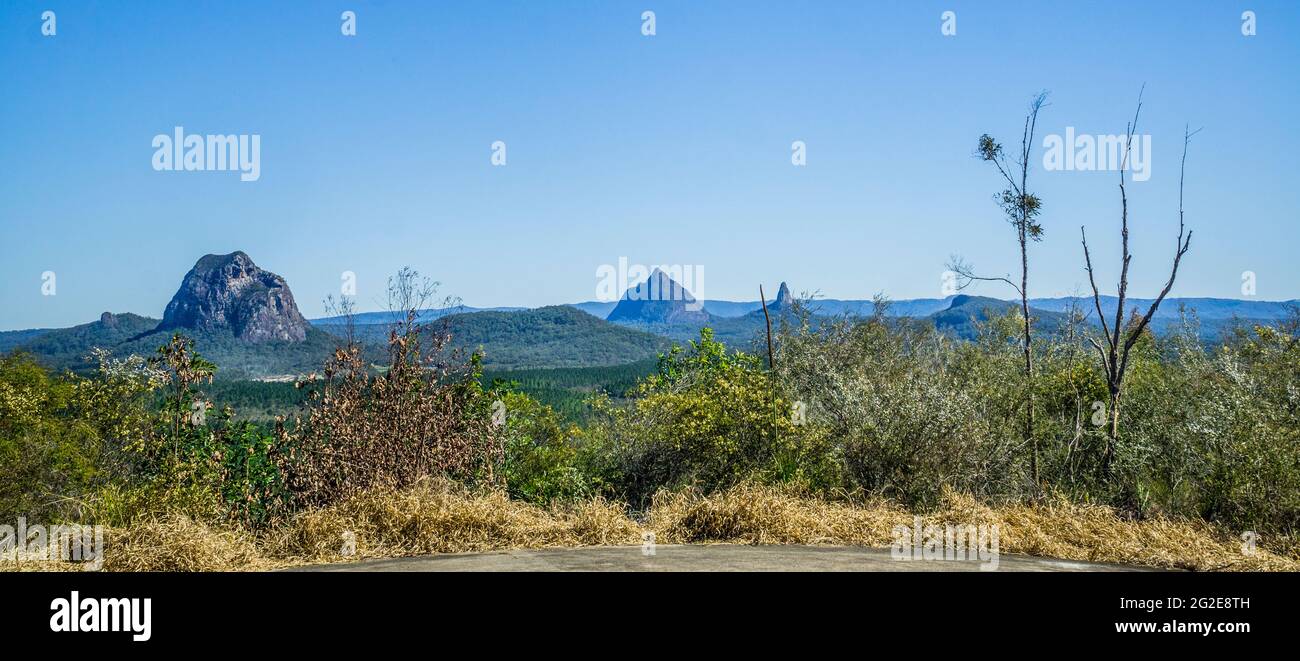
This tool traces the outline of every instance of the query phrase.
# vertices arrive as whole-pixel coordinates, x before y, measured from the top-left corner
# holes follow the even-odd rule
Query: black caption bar
[[[768,635],[870,636],[874,639],[929,640],[940,631],[946,640],[986,640],[991,636],[1011,642],[1026,635],[1068,638],[1073,646],[1151,644],[1199,647],[1287,640],[1295,630],[1290,605],[1300,583],[1294,574],[1199,574],[1154,572],[1053,574],[975,573],[727,574],[435,574],[431,573],[51,574],[0,573],[5,589],[0,605],[1,628],[21,640],[96,646],[124,646],[137,651],[191,649],[203,639],[224,645],[254,645],[258,649],[335,650],[380,641],[428,644],[431,636],[451,642],[477,631],[491,632],[492,647],[540,644],[539,635],[577,640],[595,630],[684,635],[708,626],[738,647],[760,647]]]

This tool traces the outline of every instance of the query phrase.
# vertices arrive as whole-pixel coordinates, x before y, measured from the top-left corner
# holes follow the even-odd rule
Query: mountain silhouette
[[[711,317],[704,311],[700,302],[684,287],[661,270],[656,268],[645,281],[627,290],[605,319],[614,323],[696,325],[707,324]]]

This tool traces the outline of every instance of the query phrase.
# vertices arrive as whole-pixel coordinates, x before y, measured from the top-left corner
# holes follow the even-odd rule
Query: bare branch
[[[1176,241],[1176,249],[1170,276],[1161,291],[1139,323],[1130,334],[1125,343],[1124,352],[1124,360],[1126,363],[1129,350],[1136,342],[1153,317],[1160,305],[1173,287],[1182,258],[1190,248],[1191,231],[1186,231],[1185,238],[1184,201],[1185,164],[1188,146],[1193,133],[1185,126],[1184,147],[1180,167],[1179,210],[1179,231]]]
[[[1184,197],[1185,169],[1188,146],[1195,132],[1185,127],[1183,156],[1180,165],[1179,192],[1179,227],[1170,274],[1160,293],[1151,304],[1145,314],[1132,323],[1125,324],[1129,269],[1132,257],[1129,248],[1129,232],[1126,182],[1127,166],[1131,152],[1133,138],[1137,131],[1142,102],[1140,93],[1133,121],[1127,126],[1123,159],[1121,164],[1119,185],[1121,197],[1121,273],[1117,284],[1118,296],[1113,327],[1108,327],[1101,303],[1101,294],[1097,286],[1085,228],[1080,228],[1085,261],[1094,302],[1106,340],[1106,347],[1093,338],[1087,339],[1101,357],[1102,367],[1106,373],[1110,402],[1110,429],[1103,460],[1103,468],[1109,473],[1114,455],[1114,444],[1119,435],[1119,408],[1121,389],[1131,351],[1147,328],[1162,302],[1172,290],[1183,256],[1189,251],[1192,232],[1185,227]]]
[[[1110,333],[1101,304],[1099,290],[1095,281],[1094,272],[1086,239],[1086,232],[1085,228],[1081,226],[1082,241],[1085,257],[1086,269],[1093,294],[1094,305],[1103,328],[1104,334],[1109,344],[1111,340]]]
[[[1001,282],[1011,286],[1019,294],[1024,295],[1020,287],[1007,277],[990,277],[980,276],[974,273],[973,266],[967,263],[957,256],[953,256],[947,264],[947,268],[958,276],[959,281],[957,287],[958,292],[964,290],[976,281]]]
[[[1110,372],[1110,365],[1106,351],[1094,338],[1089,337],[1088,340],[1091,345],[1097,350],[1101,358],[1104,370],[1109,374]]]

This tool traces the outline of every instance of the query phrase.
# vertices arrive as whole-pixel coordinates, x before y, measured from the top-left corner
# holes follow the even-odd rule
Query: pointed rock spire
[[[785,308],[791,306],[794,300],[786,282],[782,281],[776,298],[770,307],[779,308]]]

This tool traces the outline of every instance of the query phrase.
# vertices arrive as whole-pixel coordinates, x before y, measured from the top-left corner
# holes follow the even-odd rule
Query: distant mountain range
[[[319,369],[345,331],[347,317],[304,319],[284,278],[258,267],[244,252],[203,256],[187,274],[160,319],[131,314],[102,314],[100,320],[66,329],[32,329],[0,332],[0,353],[16,349],[30,353],[51,368],[81,371],[93,368],[86,359],[92,347],[105,347],[117,355],[153,353],[176,330],[195,338],[199,351],[218,364],[221,378],[263,378],[299,375]],[[571,368],[616,365],[651,359],[671,344],[697,338],[701,328],[711,327],[719,340],[736,348],[756,348],[766,326],[761,301],[696,300],[691,292],[657,269],[646,280],[628,289],[618,301],[582,303],[535,308],[476,308],[457,306],[419,311],[421,322],[445,320],[457,349],[484,351],[484,364],[495,369]],[[1298,301],[1273,302],[1207,298],[1166,299],[1152,323],[1157,332],[1179,322],[1182,308],[1193,311],[1202,323],[1202,336],[1213,337],[1233,322],[1270,322],[1290,315]],[[923,318],[954,337],[972,338],[978,323],[1018,307],[1020,303],[978,296],[959,295],[942,298],[890,301],[887,315]],[[381,360],[390,325],[404,315],[391,312],[367,312],[351,315],[354,331],[374,360]],[[1063,323],[1073,305],[1095,320],[1096,311],[1091,298],[1031,298],[1031,307],[1040,330],[1049,332]],[[875,304],[868,300],[817,299],[803,302],[817,317],[872,314]],[[788,316],[796,301],[784,281],[767,307],[775,323]],[[1114,317],[1116,298],[1102,297],[1103,313]],[[1131,309],[1146,310],[1150,300],[1130,299]]]
[[[242,251],[223,255],[206,255],[197,261],[159,319],[132,314],[103,313],[98,321],[63,329],[37,329],[0,332],[0,353],[17,349],[31,354],[49,367],[83,372],[95,368],[88,359],[91,348],[103,347],[118,355],[151,355],[177,330],[195,339],[197,351],[217,364],[219,378],[245,379],[296,376],[319,370],[346,330],[343,316],[308,322],[299,311],[287,283],[280,276],[260,268]],[[420,312],[420,321],[445,320],[453,336],[453,348],[484,351],[484,364],[495,369],[608,366],[652,359],[671,345],[667,338],[604,321],[567,306],[526,309],[477,310],[461,306]],[[404,315],[387,312],[353,314],[355,336],[366,345],[369,359],[382,361],[390,324]]]
[[[1180,305],[1195,311],[1201,320],[1224,320],[1234,318],[1264,320],[1275,320],[1287,317],[1290,308],[1300,305],[1300,299],[1284,301],[1259,301],[1200,297],[1184,298],[1166,298],[1154,318],[1178,319]],[[890,300],[887,315],[915,317],[927,316],[948,308],[959,295],[939,298]],[[874,311],[873,300],[815,299],[803,301],[816,314],[829,316],[846,314],[868,316]],[[762,309],[759,301],[732,301],[703,299],[703,310],[713,317],[740,317]],[[1029,303],[1033,309],[1066,313],[1074,302],[1086,313],[1096,313],[1091,296],[1083,297],[1032,298]],[[570,305],[600,318],[606,318],[617,303],[613,302],[587,301]],[[1100,298],[1108,318],[1113,318],[1117,297],[1104,295]],[[1140,308],[1143,313],[1153,300],[1129,298],[1129,308]],[[1019,301],[1004,301],[1018,305]]]

